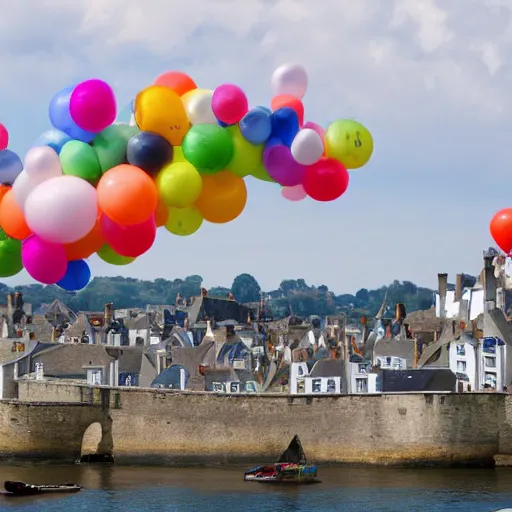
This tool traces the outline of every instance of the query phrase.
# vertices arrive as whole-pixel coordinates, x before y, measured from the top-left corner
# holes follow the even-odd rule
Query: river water
[[[243,468],[218,469],[160,468],[107,466],[7,465],[0,467],[0,480],[19,480],[31,483],[49,484],[73,482],[86,487],[81,493],[70,495],[37,497],[8,497],[0,494],[0,511],[33,512],[282,512],[445,512],[489,512],[512,506],[512,469],[478,470],[458,470],[369,468],[351,467],[319,469],[320,485],[287,488],[243,482]]]

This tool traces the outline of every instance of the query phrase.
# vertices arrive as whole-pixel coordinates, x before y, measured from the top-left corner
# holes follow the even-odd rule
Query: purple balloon
[[[303,181],[306,169],[306,166],[297,163],[294,159],[289,148],[283,145],[271,145],[264,150],[263,157],[264,165],[270,177],[274,179],[278,183],[283,186],[295,186],[301,184]]]

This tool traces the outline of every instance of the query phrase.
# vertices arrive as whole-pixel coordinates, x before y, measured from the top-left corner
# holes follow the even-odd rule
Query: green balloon
[[[263,181],[271,182],[272,183],[276,183],[268,174],[263,164],[263,162],[261,162],[261,163],[251,174],[253,177]]]
[[[226,168],[226,167],[233,157],[234,147],[232,138],[227,130],[218,125],[210,124],[198,124],[192,126],[184,138],[182,144],[183,153],[186,159],[202,174],[213,174]]]
[[[262,165],[264,145],[254,145],[246,140],[242,135],[238,126],[239,125],[228,126],[225,130],[231,135],[234,149],[232,158],[225,169],[243,178],[258,170],[258,168]]]
[[[0,277],[4,278],[13,276],[19,273],[23,268],[21,253],[21,249],[22,245],[21,241],[16,240],[7,236],[5,232],[0,228]]]
[[[105,244],[97,251],[97,255],[104,261],[112,265],[120,266],[127,265],[133,262],[137,258],[121,256],[117,253],[107,244]]]
[[[132,126],[125,124],[115,124],[108,127],[96,135],[93,141],[92,146],[97,156],[100,166],[102,174],[110,169],[126,162],[126,151],[128,140],[140,131],[136,126]]]
[[[80,141],[73,140],[66,143],[63,147],[59,156],[62,169],[64,175],[76,176],[88,181],[95,185],[101,176],[101,170],[99,161],[94,150],[90,145]]]

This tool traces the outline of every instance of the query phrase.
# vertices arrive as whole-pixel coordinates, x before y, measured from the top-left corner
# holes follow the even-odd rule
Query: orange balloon
[[[123,226],[141,224],[151,217],[155,212],[158,202],[158,192],[155,184],[151,177],[138,167],[126,164],[121,164],[104,173],[97,186],[98,204],[103,213],[116,223]]]
[[[157,227],[159,227],[164,226],[167,222],[167,221],[169,214],[169,209],[161,199],[159,199],[155,214],[155,220]]]
[[[247,191],[244,179],[228,171],[224,170],[212,175],[202,175],[203,187],[200,195],[195,204],[197,208],[206,220],[213,223],[226,223],[232,221],[240,215],[245,207],[247,199]]]
[[[297,114],[299,119],[299,123],[302,127],[304,120],[304,106],[301,100],[291,95],[279,95],[272,98],[271,103],[271,107],[273,111],[274,111],[280,108],[288,107],[293,109]]]
[[[105,243],[101,227],[101,218],[100,215],[94,227],[85,237],[75,242],[65,245],[65,248],[68,261],[84,259],[88,258],[102,247]]]
[[[193,79],[184,73],[176,71],[171,71],[162,74],[155,79],[154,85],[164,86],[173,90],[180,96],[181,96],[190,91],[197,88],[197,86]]]
[[[1,200],[0,207],[0,225],[7,235],[18,240],[23,240],[32,234],[25,220],[24,214],[16,200],[12,188],[5,193],[5,194]]]
[[[11,187],[8,185],[2,185],[4,184],[0,185],[0,202],[9,190],[11,190]]]

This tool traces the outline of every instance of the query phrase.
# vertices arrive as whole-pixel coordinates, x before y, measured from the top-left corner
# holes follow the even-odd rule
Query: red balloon
[[[139,224],[124,226],[117,224],[104,214],[101,219],[101,224],[103,235],[106,241],[116,253],[122,256],[135,258],[143,254],[149,250],[155,241],[156,235],[156,224],[154,216]]]
[[[271,107],[273,111],[277,110],[284,107],[288,107],[293,109],[297,113],[299,120],[299,125],[302,126],[304,121],[304,106],[301,100],[291,95],[279,95],[273,97],[271,101]]]
[[[323,157],[316,163],[307,167],[305,174],[303,185],[306,192],[312,199],[325,202],[334,200],[341,196],[347,190],[349,183],[349,174],[346,168],[339,161],[329,158]]]
[[[490,231],[493,238],[496,243],[505,253],[509,254],[512,249],[512,208],[507,208],[499,211],[495,214],[490,224]]]

